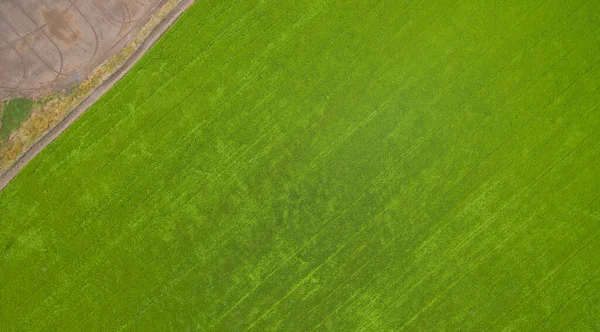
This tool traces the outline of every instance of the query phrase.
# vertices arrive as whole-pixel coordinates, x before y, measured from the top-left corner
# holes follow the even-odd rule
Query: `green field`
[[[0,331],[237,331],[241,330],[448,331],[600,331],[600,48],[600,2],[595,0],[417,1],[302,1],[198,0],[129,74],[25,168],[0,195]]]

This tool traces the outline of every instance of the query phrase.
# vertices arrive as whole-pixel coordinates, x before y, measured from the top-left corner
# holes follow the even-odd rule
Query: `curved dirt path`
[[[21,156],[5,173],[0,176],[0,191],[2,191],[19,172],[44,148],[56,139],[96,101],[127,73],[133,66],[156,42],[166,31],[195,0],[182,0],[152,31],[133,54],[123,65],[108,78],[84,100],[77,106],[56,126],[47,133]]]

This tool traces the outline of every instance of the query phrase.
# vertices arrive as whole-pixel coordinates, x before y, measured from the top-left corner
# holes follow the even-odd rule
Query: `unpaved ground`
[[[131,40],[152,14],[166,0],[0,0],[0,98],[13,93],[35,98],[64,88],[81,81],[101,63],[116,53]]]
[[[58,137],[63,132],[97,100],[128,72],[142,55],[151,48],[154,44],[177,19],[195,0],[181,0],[153,29],[144,41],[118,70],[113,73],[85,99],[77,106],[59,123],[50,130],[40,139],[34,144],[5,172],[0,174],[0,191],[2,191],[26,164],[34,158],[45,147]]]

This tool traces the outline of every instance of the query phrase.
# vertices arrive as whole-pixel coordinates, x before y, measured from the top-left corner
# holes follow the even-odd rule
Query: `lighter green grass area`
[[[4,102],[0,109],[0,141],[5,140],[10,136],[11,132],[18,128],[21,123],[29,116],[33,104],[32,100],[25,98],[15,98],[5,102]]]
[[[0,325],[4,331],[261,331],[360,330],[541,331],[600,330],[600,136],[600,2],[575,0],[437,1],[250,1],[198,1],[115,87],[24,169],[0,196]]]

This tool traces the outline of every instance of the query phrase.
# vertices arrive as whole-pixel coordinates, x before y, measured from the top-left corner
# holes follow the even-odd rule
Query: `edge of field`
[[[76,120],[103,95],[123,77],[135,64],[160,38],[168,29],[195,0],[180,0],[152,30],[135,51],[129,56],[125,62],[100,84],[86,97],[76,106],[55,126],[46,133],[22,154],[4,173],[0,174],[0,192],[12,181],[25,166],[47,146],[57,138]],[[135,41],[132,43],[135,48]]]

